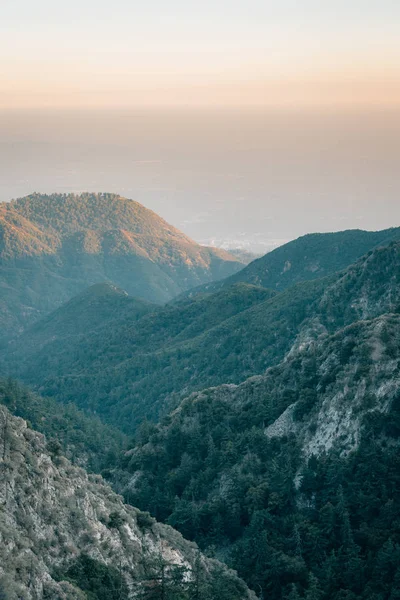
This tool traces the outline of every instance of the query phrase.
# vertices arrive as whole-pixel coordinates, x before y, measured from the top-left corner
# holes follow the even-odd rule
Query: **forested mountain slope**
[[[159,307],[131,298],[111,285],[95,285],[37,323],[9,347],[4,359],[8,370],[60,400],[74,403],[130,434],[144,420],[128,450],[123,451],[117,466],[112,455],[103,472],[124,495],[125,500],[163,520],[239,571],[250,587],[272,600],[396,600],[400,595],[400,242],[394,241],[370,251],[348,267],[327,277],[303,281],[280,291],[240,282]],[[89,572],[101,573],[106,561],[107,581],[115,588],[123,570],[127,595],[143,578],[143,569],[134,567],[136,580],[115,561],[120,542],[110,541],[114,551],[110,562],[97,547],[99,530],[123,530],[118,508],[89,530],[96,537],[95,548],[66,532],[66,538],[78,548],[74,562],[58,564],[60,542],[46,542],[45,560],[53,588],[60,576],[79,588]],[[32,411],[40,426],[43,406],[36,396],[14,402],[13,383],[6,382],[3,402],[27,415]],[[203,586],[205,598],[247,596],[235,579],[233,595],[225,579],[215,578],[224,584],[216,590],[214,582]],[[68,451],[70,424],[81,423],[90,437],[90,425],[80,413],[72,414],[67,406],[60,421],[67,420],[60,442]],[[7,584],[29,584],[29,570],[21,568]],[[42,430],[57,431],[58,419],[53,415],[41,425]],[[56,468],[60,446],[52,440],[47,444]],[[178,575],[180,600],[193,591]],[[28,475],[26,470],[11,482],[14,491]],[[71,447],[83,453],[86,445],[75,436]],[[138,516],[145,529],[153,525],[147,516]],[[158,425],[145,420],[169,413]],[[150,561],[152,575],[160,564],[159,559]],[[28,454],[22,468],[31,469]],[[68,512],[60,505],[63,524]],[[50,412],[58,405],[48,398]],[[47,561],[54,561],[55,570],[50,572]],[[85,483],[87,495],[95,492]]]
[[[100,283],[92,286],[51,313],[29,328],[26,333],[12,341],[6,346],[8,353],[16,347],[21,347],[25,353],[32,353],[36,355],[50,342],[54,348],[57,344],[61,348],[72,345],[76,346],[80,344],[80,340],[95,331],[106,328],[111,330],[114,324],[129,320],[132,324],[145,315],[157,309],[158,305],[143,301],[130,296],[124,291],[109,283]]]
[[[63,335],[69,328],[70,311],[67,305],[37,324],[9,347],[6,358],[9,372],[36,386],[45,394],[52,394],[63,401],[72,402],[103,415],[115,419],[119,426],[128,431],[146,414],[155,417],[162,408],[166,395],[186,388],[190,383],[191,372],[195,370],[199,375],[200,361],[207,361],[207,350],[203,342],[214,329],[221,329],[225,336],[229,336],[231,319],[248,308],[264,302],[275,295],[269,291],[255,286],[239,284],[210,297],[197,297],[183,305],[158,308],[139,319],[131,318],[129,307],[120,315],[113,308],[111,314],[118,316],[111,321],[107,320],[92,331],[88,331],[77,336]],[[200,346],[200,357],[195,356],[197,339]],[[60,322],[64,325],[55,330],[53,322]]]
[[[344,269],[375,248],[387,245],[392,241],[400,241],[400,228],[392,228],[385,230],[373,232],[360,230],[349,230],[332,233],[320,233],[308,234],[283,245],[270,252],[264,256],[255,260],[239,272],[222,281],[204,285],[184,293],[182,297],[191,296],[197,293],[211,293],[233,283],[242,282],[258,285],[275,290],[281,291],[298,283],[332,275],[337,272]]]
[[[145,423],[137,434],[137,443],[122,459],[117,479],[121,482],[127,470],[132,478],[125,477],[125,498],[169,523],[205,548],[213,548],[256,589],[260,584],[266,598],[277,599],[302,597],[323,600],[387,598],[397,598],[400,592],[400,467],[399,458],[400,426],[400,314],[386,314],[371,320],[359,321],[331,335],[325,333],[314,339],[314,332],[293,350],[282,363],[238,386],[224,385],[192,394],[158,426]]]
[[[216,561],[204,558],[193,545],[186,541],[173,529],[156,523],[150,516],[122,503],[122,499],[109,488],[98,475],[88,475],[84,470],[74,466],[59,453],[58,447],[27,426],[25,421],[12,416],[4,407],[0,405],[0,463],[2,474],[0,485],[0,594],[8,600],[46,598],[50,599],[79,600],[94,598],[106,600],[135,598],[144,600],[157,597],[173,600],[184,600],[195,597],[204,600],[219,598],[229,600],[249,600],[254,596],[234,573]]]
[[[28,422],[30,427],[46,435],[47,439],[52,442],[56,442],[66,457],[74,463],[92,472],[98,472],[114,463],[119,454],[127,445],[128,439],[117,429],[102,423],[100,419],[94,415],[88,416],[78,409],[75,404],[63,404],[49,397],[45,398],[33,393],[27,388],[10,379],[0,379],[0,404],[6,406],[13,415],[24,419]]]
[[[165,302],[193,286],[230,275],[242,266],[234,257],[221,250],[200,246],[152,212],[138,203],[113,194],[49,195],[34,194],[21,199],[0,204],[0,322],[3,337],[12,336],[94,283],[106,281],[124,289],[130,294],[152,302]]]
[[[400,304],[400,243],[394,242],[370,253],[342,272],[327,278],[297,284],[279,294],[245,284],[237,284],[210,295],[201,295],[155,310],[138,319],[130,319],[128,311],[121,319],[78,338],[57,337],[45,322],[37,325],[37,330],[24,335],[9,357],[8,370],[44,392],[93,411],[128,433],[145,416],[152,419],[165,412],[191,391],[224,383],[239,383],[249,376],[262,373],[269,367],[281,361],[294,344],[301,344],[304,339],[335,331],[358,320],[370,318],[397,310]]]

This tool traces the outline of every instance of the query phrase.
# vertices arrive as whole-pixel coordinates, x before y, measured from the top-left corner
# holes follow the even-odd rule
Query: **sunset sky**
[[[198,2],[179,0],[149,0],[142,2],[127,0],[71,0],[62,3],[49,0],[1,0],[0,8],[0,108],[72,107],[96,107],[251,106],[397,105],[400,101],[400,2],[393,0],[279,0],[205,0]]]
[[[8,200],[34,192],[109,191],[140,201],[197,240],[231,247],[244,246],[261,253],[273,245],[311,231],[329,231],[350,228],[379,229],[400,224],[400,0],[142,0],[0,0],[0,200]]]

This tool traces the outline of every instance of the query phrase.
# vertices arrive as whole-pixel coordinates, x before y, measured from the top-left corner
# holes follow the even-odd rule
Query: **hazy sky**
[[[109,191],[119,193],[142,203],[197,240],[248,246],[261,252],[268,244],[293,238],[311,231],[331,231],[352,228],[380,229],[400,225],[400,111],[386,112],[373,110],[344,112],[306,110],[294,111],[268,109],[258,110],[181,110],[172,111],[55,111],[0,113],[0,200],[7,200],[36,191],[53,192]]]
[[[196,239],[246,245],[260,250],[277,240],[286,240],[308,232],[357,228],[377,229],[400,224],[400,0],[102,0],[0,0],[0,201],[34,192],[112,191],[138,200]]]
[[[0,0],[0,107],[109,107],[161,106],[320,105],[355,104],[394,105],[400,101],[400,3],[396,0],[220,0],[145,0],[69,0],[65,2],[50,0]]]

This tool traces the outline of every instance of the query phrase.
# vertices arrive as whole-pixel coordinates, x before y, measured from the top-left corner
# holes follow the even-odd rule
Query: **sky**
[[[353,228],[378,229],[400,225],[400,8],[399,0],[206,0],[111,0],[0,0],[0,202],[36,192],[69,192],[92,191],[115,192],[143,203],[198,241],[231,247],[240,246],[259,252],[305,233]]]
[[[87,191],[114,192],[140,202],[198,241],[231,247],[243,247],[262,253],[271,247],[309,232],[359,228],[375,230],[400,225],[400,111],[292,111],[271,109],[247,110],[166,110],[106,111],[101,109],[89,111],[16,111],[0,117],[0,200],[5,201],[34,192],[75,192]]]
[[[0,108],[55,108],[214,107],[397,105],[400,99],[400,3],[395,0],[205,0],[201,2],[188,0],[148,0],[142,3],[135,0],[71,0],[57,3],[52,0],[1,0],[0,8]]]

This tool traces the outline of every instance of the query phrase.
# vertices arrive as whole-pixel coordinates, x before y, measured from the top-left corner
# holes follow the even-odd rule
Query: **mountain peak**
[[[188,289],[203,283],[223,278],[241,268],[241,263],[227,252],[199,245],[150,210],[135,201],[109,193],[57,194],[35,194],[0,205],[0,255],[4,260],[0,270],[0,287],[4,292],[0,302],[3,314],[12,315],[13,319],[6,317],[11,326],[2,330],[9,335],[14,335],[41,316],[47,314],[92,284],[107,281],[134,296],[150,302],[164,303]]]
[[[185,235],[170,225],[155,213],[137,202],[112,193],[51,194],[34,194],[10,202],[10,207],[38,225],[52,230],[57,234],[63,236],[87,229],[99,232],[117,229],[126,229],[137,234],[148,234],[161,229],[177,239],[190,240]]]

